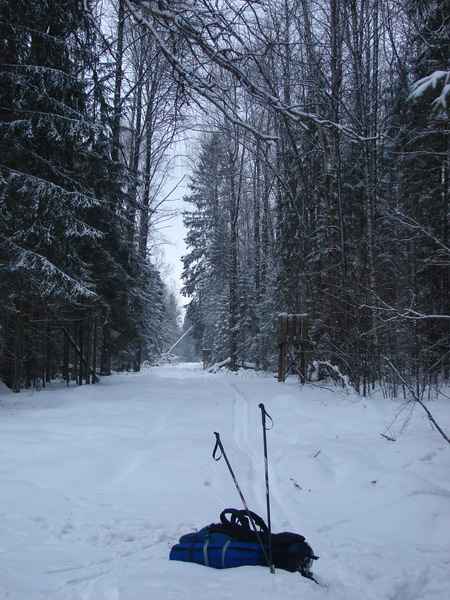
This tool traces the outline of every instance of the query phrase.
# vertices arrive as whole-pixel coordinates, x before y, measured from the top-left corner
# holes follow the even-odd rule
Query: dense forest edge
[[[241,2],[104,0],[0,0],[0,377],[14,393],[28,386],[42,387],[57,377],[80,384],[94,383],[114,370],[139,370],[144,361],[154,364],[172,350],[186,360],[206,359],[207,365],[224,364],[233,371],[241,367],[277,371],[277,315],[308,315],[307,377],[333,377],[364,395],[380,385],[388,396],[408,395],[420,400],[449,382],[450,363],[449,201],[450,197],[449,101],[450,95],[450,0],[327,0],[319,6],[310,0],[266,0]],[[180,142],[189,157],[190,181],[184,218],[187,231],[183,276],[186,311],[183,324],[175,294],[165,283],[158,249],[164,224],[172,213],[164,198]]]

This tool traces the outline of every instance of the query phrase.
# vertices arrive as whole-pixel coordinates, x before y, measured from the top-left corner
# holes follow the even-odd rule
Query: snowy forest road
[[[208,374],[197,364],[145,368],[140,373],[116,374],[95,385],[68,388],[56,383],[41,392],[12,394],[5,388],[0,389],[0,523],[1,529],[0,598],[11,600],[222,600],[234,599],[267,600],[303,597],[312,600],[449,600],[450,451],[419,411],[379,395],[364,399],[337,389],[327,390],[311,385],[299,386],[295,377],[280,385],[272,375],[249,372]],[[289,530],[303,534],[320,558],[314,566],[315,575],[330,586],[328,591],[302,576],[278,570],[274,576],[263,567],[244,567],[222,571],[168,560],[169,550],[181,535],[218,521],[222,509],[243,506],[224,461],[213,461],[214,431],[218,431],[250,509],[265,517],[265,485],[260,402],[264,403],[275,424],[268,434],[269,464],[273,532]],[[450,429],[449,401],[433,400],[433,412],[444,428]],[[389,423],[397,441],[391,443],[381,436]]]

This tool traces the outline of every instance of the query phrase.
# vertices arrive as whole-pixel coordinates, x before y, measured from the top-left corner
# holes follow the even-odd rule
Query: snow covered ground
[[[450,600],[450,447],[430,425],[419,407],[402,409],[401,401],[353,396],[336,388],[324,389],[308,384],[302,387],[293,379],[281,385],[271,376],[247,372],[206,374],[198,364],[148,368],[137,374],[117,374],[95,386],[65,388],[57,383],[40,392],[13,394],[4,388],[0,389],[0,598],[11,600],[279,600],[303,598],[309,600]],[[316,576],[329,585],[328,589],[298,575],[278,570],[274,576],[264,567],[244,567],[222,571],[168,560],[169,551],[180,535],[217,521],[222,508],[243,508],[224,461],[213,461],[214,431],[218,431],[250,508],[265,518],[265,492],[260,401],[275,421],[268,438],[273,530],[302,533],[321,559],[314,564]],[[435,400],[428,404],[441,426],[450,431],[450,400]],[[396,436],[396,441],[388,441],[381,434]]]

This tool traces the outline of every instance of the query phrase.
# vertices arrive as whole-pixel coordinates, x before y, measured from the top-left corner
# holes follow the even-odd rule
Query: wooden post
[[[278,344],[279,353],[278,364],[278,380],[279,382],[283,382],[285,381],[286,373],[286,346],[283,344]]]

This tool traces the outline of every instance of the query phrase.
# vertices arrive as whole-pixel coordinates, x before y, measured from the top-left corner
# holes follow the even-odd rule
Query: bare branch
[[[412,399],[419,404],[423,408],[426,413],[429,420],[433,424],[444,439],[450,444],[450,439],[438,424],[427,407],[414,391],[411,387],[388,358],[385,357],[385,359],[388,364],[394,371],[405,386],[408,390],[410,394]]]
[[[262,140],[271,141],[277,139],[258,130],[239,116],[239,107],[233,104],[223,87],[220,77],[221,73],[226,72],[253,98],[285,117],[297,122],[314,124],[318,126],[336,129],[356,142],[366,142],[374,138],[359,135],[354,129],[322,117],[315,113],[302,111],[296,105],[288,104],[272,91],[262,87],[252,75],[254,71],[262,72],[258,60],[261,51],[251,47],[244,39],[243,33],[250,28],[250,17],[248,9],[255,14],[255,2],[244,2],[240,11],[231,10],[228,2],[226,14],[214,8],[210,2],[178,3],[176,10],[166,2],[154,2],[138,0],[125,0],[127,7],[137,21],[147,28],[159,46],[166,59],[187,87],[214,105],[234,124],[242,126]],[[162,32],[166,33],[169,39],[173,40],[176,33],[180,42],[185,41],[187,53],[178,53],[169,46]],[[218,74],[214,73],[213,66],[218,67]]]

